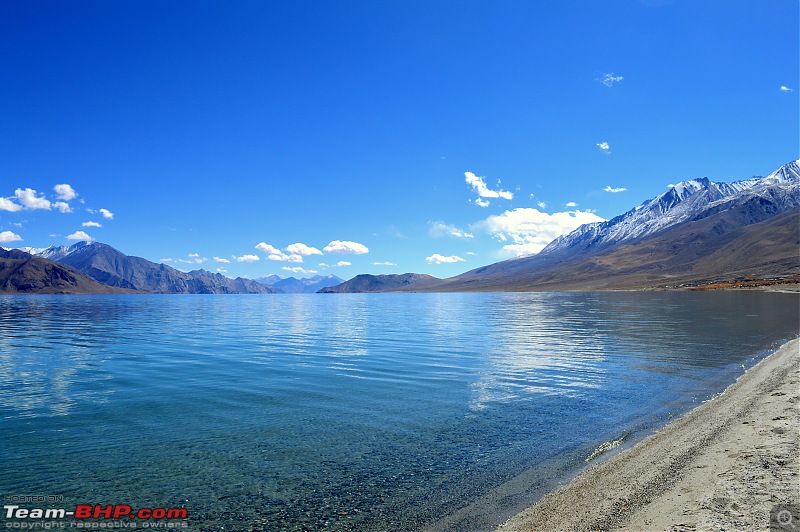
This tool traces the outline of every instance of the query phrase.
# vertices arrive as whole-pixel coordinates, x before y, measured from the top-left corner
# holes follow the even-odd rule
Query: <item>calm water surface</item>
[[[0,296],[0,495],[63,494],[65,508],[82,503],[187,508],[192,530],[333,530],[486,529],[585,466],[587,457],[602,443],[626,435],[632,442],[725,388],[760,357],[799,333],[800,311],[798,295],[749,292],[718,293],[494,294],[421,294],[222,296]],[[525,489],[510,488],[513,478],[524,479]]]

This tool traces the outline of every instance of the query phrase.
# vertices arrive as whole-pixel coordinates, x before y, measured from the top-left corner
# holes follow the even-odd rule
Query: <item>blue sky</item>
[[[291,275],[423,272],[445,277],[522,253],[534,253],[552,238],[584,222],[610,218],[663,191],[668,184],[701,176],[724,182],[765,174],[798,157],[799,75],[798,1],[690,0],[390,2],[377,1],[205,2],[48,2],[34,1],[0,3],[0,238],[4,247],[64,245],[85,234],[125,252],[186,270],[203,268],[233,276]]]

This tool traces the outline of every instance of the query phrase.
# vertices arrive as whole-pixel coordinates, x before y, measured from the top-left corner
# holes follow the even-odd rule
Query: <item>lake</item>
[[[158,296],[0,296],[0,492],[4,497],[34,494],[63,495],[63,509],[82,503],[187,508],[191,530],[478,530],[493,526],[581,470],[602,443],[623,438],[625,447],[721,391],[759,359],[799,333],[800,299],[796,294],[749,292],[631,292],[627,293],[534,293]]]

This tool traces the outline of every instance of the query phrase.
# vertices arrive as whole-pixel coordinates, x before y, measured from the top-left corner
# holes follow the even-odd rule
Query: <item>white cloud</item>
[[[384,266],[396,266],[396,264],[391,262],[385,261],[387,262],[374,262],[370,263],[373,265]]]
[[[342,267],[345,266],[351,266],[352,264],[351,262],[345,261],[340,261],[338,262],[337,262],[336,266]]]
[[[255,248],[267,254],[276,254],[281,253],[280,250],[271,245],[264,242],[261,242],[255,246]]]
[[[466,183],[472,186],[473,190],[477,192],[480,197],[485,198],[500,198],[508,200],[513,199],[513,193],[508,191],[499,190],[495,191],[488,188],[483,178],[477,176],[471,172],[464,172]]]
[[[229,264],[230,262],[230,260],[228,259],[215,256],[214,255],[213,260],[220,263],[224,263]]]
[[[160,261],[161,263],[170,262],[174,262],[174,259],[170,258],[161,258]]]
[[[193,260],[187,261],[184,262],[191,263],[201,264],[208,261],[208,259],[204,257],[202,257],[197,253],[191,253],[186,256]]]
[[[290,245],[285,248],[290,254],[295,254],[304,256],[317,255],[322,255],[322,252],[317,248],[308,246],[300,242]]]
[[[261,260],[260,259],[257,255],[247,254],[246,255],[240,256],[238,257],[234,256],[234,259],[239,262],[246,262],[251,263],[257,261]]]
[[[541,209],[545,209],[547,206],[546,202],[542,201],[541,201],[537,203],[537,206]]]
[[[65,237],[70,240],[83,241],[92,241],[95,239],[83,231],[77,231]]]
[[[440,221],[429,222],[429,233],[431,237],[436,238],[447,236],[450,236],[458,238],[473,238],[473,234],[462,230],[450,224],[446,224]]]
[[[564,205],[567,207],[577,207],[577,203],[573,202],[569,202]]]
[[[610,187],[612,186],[606,186],[603,190],[603,191],[611,193],[617,193],[627,191],[627,189],[623,187],[615,188]]]
[[[362,244],[356,242],[335,240],[330,242],[327,246],[323,248],[325,252],[331,253],[352,254],[360,255],[369,253],[369,249]]]
[[[281,269],[285,271],[294,272],[292,273],[311,274],[315,274],[319,272],[316,270],[305,270],[304,268],[300,267],[282,267]]]
[[[6,243],[23,240],[19,235],[14,233],[11,231],[4,231],[0,233],[0,243]]]
[[[55,191],[59,200],[70,201],[78,195],[76,191],[68,184],[58,184],[54,186],[54,191]]]
[[[783,85],[780,87],[780,91],[785,92],[793,92],[793,89],[789,88],[790,87],[784,86]]]
[[[201,256],[197,253],[191,253],[186,255],[191,258],[197,258]]]
[[[0,210],[11,212],[16,212],[22,209],[22,206],[6,198],[0,197]]]
[[[608,142],[602,142],[597,144],[598,147],[601,151],[602,152],[606,154],[610,154],[610,146]]]
[[[46,210],[50,210],[52,206],[51,202],[42,196],[37,196],[38,193],[34,190],[30,188],[15,190],[15,195],[24,208],[32,210],[41,209]]]
[[[72,212],[72,210],[69,204],[63,201],[58,201],[51,204],[55,207],[62,213],[67,213]]]
[[[220,267],[215,270],[219,273],[222,274],[228,273],[226,272],[228,271],[224,268]]]
[[[99,228],[103,226],[100,223],[92,221],[86,221],[88,222],[83,222],[82,225],[84,227],[94,227]]]
[[[448,263],[453,263],[462,262],[466,260],[455,255],[451,256],[443,256],[439,254],[434,254],[424,259],[428,262],[437,264]]]
[[[99,209],[99,213],[106,219],[110,219],[109,220],[113,219],[114,215],[113,213],[108,210],[104,208],[100,208],[102,209]]]
[[[608,87],[612,87],[615,83],[619,83],[624,79],[623,76],[616,76],[612,73],[604,73],[602,77],[596,79],[603,84]]]
[[[277,254],[269,254],[268,259],[276,261],[284,261],[296,263],[300,263],[303,262],[303,256],[297,254],[293,254],[287,255],[284,253]]]
[[[488,200],[484,200],[480,198],[479,198],[475,200],[475,204],[479,206],[480,207],[487,207],[491,204],[490,203]]]
[[[297,253],[292,253],[288,255],[277,248],[264,242],[261,242],[255,246],[255,248],[267,254],[269,260],[278,261],[299,262],[303,262],[303,256]],[[289,246],[295,249],[303,249],[301,248],[295,248],[295,246],[300,246],[311,250],[315,250],[321,254],[316,248],[309,248],[303,244],[298,244],[300,243]]]
[[[501,242],[511,242],[503,247],[503,255],[516,256],[528,255],[537,253],[557,237],[570,232],[583,224],[604,221],[603,219],[592,213],[584,211],[558,212],[551,214],[546,213],[533,208],[518,208],[499,215],[492,215],[485,220],[472,225],[473,229],[487,232]]]

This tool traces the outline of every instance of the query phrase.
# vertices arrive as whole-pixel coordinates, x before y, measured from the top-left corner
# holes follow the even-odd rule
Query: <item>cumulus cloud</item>
[[[627,191],[627,189],[623,187],[615,188],[610,187],[612,186],[606,186],[603,190],[603,191],[611,193],[617,193]]]
[[[83,222],[82,225],[84,227],[94,227],[99,228],[103,226],[100,223],[92,221],[86,221],[88,222]]]
[[[255,248],[267,254],[269,260],[277,261],[298,262],[303,262],[303,255],[294,252],[287,254],[273,246],[264,242],[261,242],[255,246]],[[314,248],[310,248],[304,244],[296,243],[298,244],[293,244],[288,248],[306,250],[314,250],[319,254],[323,254]],[[317,254],[312,252],[308,254]]]
[[[479,206],[480,207],[487,207],[491,204],[490,203],[488,200],[484,200],[480,198],[479,198],[475,200],[475,204]]]
[[[546,213],[533,208],[518,208],[499,215],[493,215],[484,220],[473,225],[472,229],[487,232],[501,242],[508,242],[503,248],[503,254],[509,256],[523,256],[537,253],[557,237],[570,232],[583,224],[597,222],[604,220],[593,213],[586,211],[558,212],[551,214]]]
[[[65,237],[70,240],[83,241],[92,241],[95,239],[83,231],[77,231]]]
[[[0,233],[0,243],[7,243],[22,240],[21,236],[10,231],[4,231]]]
[[[264,242],[261,242],[255,246],[255,248],[267,254],[276,254],[281,253],[280,250],[271,245]]]
[[[448,263],[453,263],[462,262],[466,260],[455,255],[449,256],[443,256],[439,254],[434,254],[424,259],[428,262],[437,264]]]
[[[345,266],[351,266],[352,264],[351,262],[345,261],[340,261],[336,263],[336,266],[342,267]]]
[[[577,203],[573,202],[569,202],[564,205],[567,207],[577,207]]]
[[[52,204],[54,208],[56,208],[62,213],[67,213],[72,212],[72,210],[69,204],[63,201],[57,201]]]
[[[104,208],[100,208],[102,209],[99,209],[99,213],[106,219],[110,219],[109,220],[113,219],[114,215],[113,213],[108,210]]]
[[[396,266],[396,264],[391,262],[385,261],[387,262],[374,262],[370,263],[373,265],[382,266]]]
[[[784,86],[783,85],[780,87],[780,91],[785,92],[793,92],[793,89],[789,88],[790,87]]]
[[[605,153],[606,154],[610,154],[610,146],[608,142],[602,142],[597,144],[597,145],[601,152]]]
[[[624,79],[623,76],[615,76],[614,73],[604,73],[600,78],[596,78],[596,80],[608,87],[612,87],[615,83],[619,83]]]
[[[473,238],[473,234],[462,230],[453,225],[438,221],[435,222],[429,222],[429,232],[430,236],[436,238],[448,236],[458,238]]]
[[[537,203],[537,206],[541,209],[545,209],[547,206],[546,202],[542,201],[541,201]]]
[[[234,256],[234,259],[238,262],[246,262],[250,263],[261,260],[260,259],[257,255],[247,254],[238,257]]]
[[[473,190],[482,198],[500,198],[508,200],[513,199],[513,193],[508,191],[500,190],[493,190],[489,189],[484,180],[484,178],[477,176],[471,172],[464,172],[466,183],[472,186]]]
[[[289,245],[284,249],[291,254],[295,254],[304,256],[317,255],[322,255],[322,252],[317,248],[308,246],[300,242]]]
[[[215,256],[214,255],[213,260],[220,263],[224,263],[229,264],[230,262],[230,260],[225,258]]]
[[[335,240],[329,243],[328,245],[323,248],[325,252],[329,253],[352,254],[360,255],[362,254],[366,254],[370,251],[365,245],[356,242]]]
[[[43,196],[38,196],[38,192],[30,188],[23,189],[15,189],[15,196],[24,208],[31,210],[43,209],[44,210],[50,210],[52,207],[52,203]]]
[[[316,270],[307,270],[303,268],[298,266],[299,267],[282,267],[281,269],[285,271],[296,273],[307,274],[315,274],[319,272]]]
[[[16,212],[22,209],[21,205],[15,203],[9,199],[0,197],[0,210],[11,212]]]
[[[68,184],[58,184],[54,186],[54,191],[56,192],[58,200],[70,201],[78,195],[76,191]]]
[[[226,272],[228,271],[224,268],[220,267],[216,269],[217,273],[224,274],[228,273]]]

